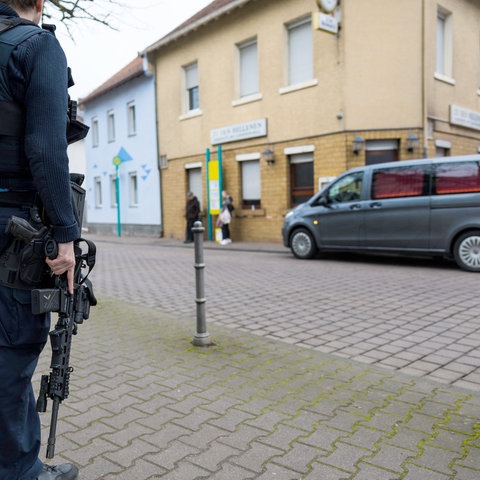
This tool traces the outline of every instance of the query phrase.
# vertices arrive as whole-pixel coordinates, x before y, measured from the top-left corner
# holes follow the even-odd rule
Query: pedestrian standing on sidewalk
[[[186,215],[186,232],[185,239],[184,243],[192,243],[194,239],[192,230],[195,222],[199,219],[200,211],[200,205],[198,200],[196,196],[191,192],[187,192]]]
[[[57,258],[45,260],[54,276],[66,274],[69,292],[73,295],[73,278],[75,264],[74,241],[81,236],[72,205],[67,150],[67,122],[69,77],[65,55],[52,30],[39,28],[45,0],[0,0],[0,252],[4,251],[13,239],[5,232],[7,223],[13,215],[29,221],[40,218],[35,214],[39,199],[47,220],[52,235],[58,246]],[[47,342],[50,325],[50,314],[32,314],[31,309],[31,290],[18,283],[17,276],[5,278],[2,271],[2,283],[0,287],[0,480],[74,480],[78,478],[78,468],[72,464],[65,464],[55,467],[45,465],[39,458],[41,426],[31,381],[41,352]]]
[[[232,197],[228,193],[225,189],[222,193],[222,209],[220,213],[220,217],[222,233],[222,238],[221,245],[226,245],[232,243],[229,224],[230,225],[232,217],[232,213],[234,209]]]

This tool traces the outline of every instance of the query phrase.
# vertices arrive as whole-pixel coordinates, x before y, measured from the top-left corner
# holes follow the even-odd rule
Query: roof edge
[[[252,0],[234,0],[234,1],[200,18],[196,21],[192,23],[188,23],[188,19],[185,23],[187,23],[184,28],[178,27],[153,44],[149,46],[139,53],[139,55],[147,55],[165,46],[183,36],[201,27],[225,14],[229,13],[236,8],[238,8],[250,2]]]
[[[137,57],[96,88],[83,98],[78,99],[79,106],[86,104],[135,79],[141,77],[151,77],[152,75],[148,67],[148,63],[145,56],[137,55]],[[124,74],[122,74],[125,70],[139,62],[139,66]]]

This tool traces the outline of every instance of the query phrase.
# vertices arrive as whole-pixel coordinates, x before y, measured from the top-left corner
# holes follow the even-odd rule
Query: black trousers
[[[35,408],[36,401],[31,382],[40,354],[47,340],[50,323],[50,314],[35,315],[31,313],[31,290],[14,289],[0,285],[0,479],[9,479],[30,480],[38,476],[43,464],[38,457],[40,446],[40,420]],[[11,215],[28,218],[28,214],[21,208],[0,208],[0,232],[5,231],[6,224]],[[4,249],[8,240],[6,234],[0,233],[0,252]]]
[[[222,230],[222,238],[223,240],[228,239],[230,239],[230,233],[229,224],[223,224],[221,228]]]
[[[187,241],[193,241],[194,239],[194,235],[192,229],[194,227],[194,223],[198,220],[194,219],[196,220],[188,221],[187,222],[186,232],[185,239]]]

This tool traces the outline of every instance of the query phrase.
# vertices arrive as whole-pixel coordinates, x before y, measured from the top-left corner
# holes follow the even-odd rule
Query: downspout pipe
[[[150,58],[147,53],[142,54],[142,64],[146,77],[153,76],[154,86],[155,117],[155,131],[157,166],[159,178],[159,182],[160,220],[160,237],[164,237],[163,206],[163,199],[162,176],[162,171],[160,163],[160,146],[158,112],[158,105],[156,92],[158,91],[157,78],[157,63]],[[149,69],[149,63],[151,64],[153,72]]]
[[[426,51],[426,44],[427,46],[426,37],[426,0],[422,0],[422,13],[421,17],[422,21],[422,67],[422,105],[423,127],[423,157],[427,159],[428,153],[428,118],[427,89],[427,78]]]

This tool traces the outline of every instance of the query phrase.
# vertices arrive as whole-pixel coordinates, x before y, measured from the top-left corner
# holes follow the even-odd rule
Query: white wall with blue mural
[[[82,104],[84,120],[91,128],[85,143],[86,155],[87,224],[93,231],[114,233],[161,234],[161,199],[157,149],[154,80],[150,75],[144,74],[118,87],[112,88]]]

